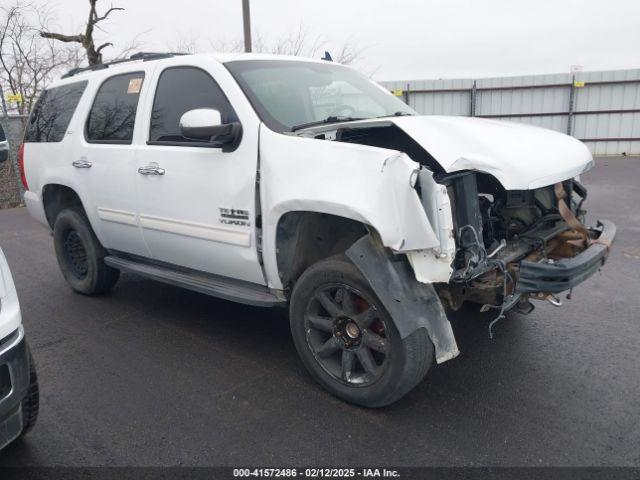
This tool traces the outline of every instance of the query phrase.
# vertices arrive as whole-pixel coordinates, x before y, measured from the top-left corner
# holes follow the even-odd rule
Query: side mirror
[[[226,124],[222,123],[221,115],[218,110],[207,108],[201,108],[188,111],[181,116],[179,124],[181,133],[183,137],[190,139],[213,143],[221,146],[230,144],[235,145],[239,142],[241,131],[241,125],[237,122],[228,123]]]
[[[8,158],[9,150],[8,142],[6,141],[0,141],[0,163],[1,163],[5,162]]]

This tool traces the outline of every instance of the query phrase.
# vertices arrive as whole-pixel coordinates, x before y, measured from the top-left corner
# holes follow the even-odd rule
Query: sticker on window
[[[131,79],[130,79],[127,91],[128,94],[137,94],[140,92],[142,84],[143,79],[141,78],[133,78]]]

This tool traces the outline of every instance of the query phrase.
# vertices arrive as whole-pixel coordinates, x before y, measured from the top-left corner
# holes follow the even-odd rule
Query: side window
[[[134,72],[111,77],[102,83],[97,93],[86,123],[86,140],[94,143],[113,143],[130,144],[132,140],[138,101],[144,77],[144,72]]]
[[[162,142],[190,144],[193,140],[184,138],[180,133],[179,122],[182,115],[187,111],[198,108],[212,108],[220,111],[223,123],[236,122],[237,117],[226,97],[214,79],[203,70],[192,67],[175,67],[166,69],[160,76],[156,92],[152,111],[149,138],[149,144]]]
[[[30,116],[26,128],[24,142],[58,142],[62,141],[72,117],[88,82],[82,81],[53,88],[43,91],[35,105]]]

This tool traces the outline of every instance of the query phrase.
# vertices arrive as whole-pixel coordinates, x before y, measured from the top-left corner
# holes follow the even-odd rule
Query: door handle
[[[87,159],[83,157],[71,163],[76,168],[91,168],[92,164],[92,163],[86,160]]]
[[[139,173],[143,175],[153,175],[160,176],[165,174],[165,169],[153,164],[151,164],[138,168],[138,173]]]

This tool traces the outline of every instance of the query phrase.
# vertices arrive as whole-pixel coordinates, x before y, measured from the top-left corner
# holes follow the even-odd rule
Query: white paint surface
[[[17,329],[21,323],[21,313],[17,294],[10,270],[2,249],[0,247],[0,301],[1,305],[0,312],[0,339],[2,339]]]

